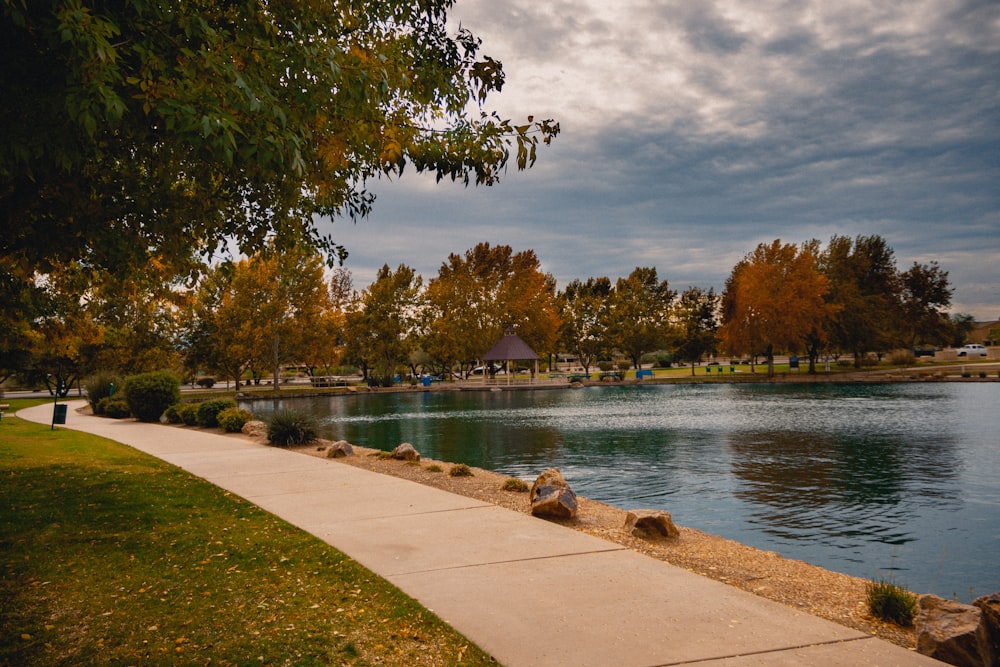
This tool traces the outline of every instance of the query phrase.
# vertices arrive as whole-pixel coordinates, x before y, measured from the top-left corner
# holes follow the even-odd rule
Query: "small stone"
[[[530,491],[531,513],[535,516],[562,519],[573,519],[578,511],[578,503],[576,495],[568,485],[558,469],[551,468],[544,470],[535,481]]]
[[[258,420],[252,420],[245,423],[242,429],[243,434],[253,437],[267,437],[267,425],[265,422]]]
[[[673,523],[670,513],[662,510],[643,510],[632,510],[627,513],[624,528],[625,532],[629,533],[636,537],[648,539],[667,538],[676,538],[680,535],[679,531]]]
[[[340,458],[350,456],[354,454],[352,445],[344,439],[331,444],[327,449],[326,454],[326,458]]]
[[[392,458],[400,460],[411,461],[420,461],[421,456],[413,446],[411,443],[402,443],[395,448],[392,452]]]

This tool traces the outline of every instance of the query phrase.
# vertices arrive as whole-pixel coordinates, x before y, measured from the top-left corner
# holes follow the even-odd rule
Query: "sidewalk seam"
[[[540,556],[474,563],[441,568],[436,568],[395,573],[388,576],[407,576],[449,571],[466,570],[482,567],[515,563],[524,563],[534,561],[552,560],[562,558],[610,553],[628,550],[624,547],[617,546],[613,548],[565,553]]]
[[[652,664],[647,667],[676,667],[680,665],[695,665],[703,663],[709,663],[722,660],[728,660],[763,655],[776,654],[822,646],[832,646],[862,641],[869,641],[877,638],[870,636],[862,636],[858,637],[847,638],[822,642],[816,642],[793,646],[719,656],[673,662]]]

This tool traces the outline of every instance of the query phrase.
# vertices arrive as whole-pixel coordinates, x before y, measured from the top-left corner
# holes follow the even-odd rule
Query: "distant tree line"
[[[187,284],[154,260],[140,277],[96,276],[74,264],[57,268],[31,282],[2,284],[6,315],[0,327],[0,379],[17,374],[22,381],[64,394],[82,377],[100,370],[129,374],[167,368],[191,378],[203,372],[234,382],[279,382],[282,369],[293,366],[311,375],[327,375],[349,365],[373,383],[388,383],[398,373],[469,374],[506,330],[512,329],[541,356],[569,355],[586,371],[613,360],[636,368],[653,353],[666,363],[695,364],[716,356],[762,359],[771,370],[776,353],[807,356],[811,373],[822,355],[850,354],[858,366],[868,357],[902,349],[961,343],[973,320],[967,315],[948,316],[952,292],[947,273],[934,262],[897,269],[893,251],[880,236],[834,236],[824,247],[818,242],[761,244],[735,265],[722,292],[696,286],[674,291],[653,267],[637,267],[625,277],[575,279],[560,290],[532,251],[481,243],[462,254],[451,254],[428,281],[406,265],[382,267],[372,285],[355,291],[349,271],[327,268],[322,255],[310,249],[268,247],[254,257],[203,267],[196,282]]]

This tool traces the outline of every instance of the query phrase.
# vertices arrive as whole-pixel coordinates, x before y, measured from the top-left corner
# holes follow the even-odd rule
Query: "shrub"
[[[291,410],[278,410],[273,414],[268,422],[268,428],[267,433],[269,442],[278,446],[304,445],[316,439],[316,427],[315,420],[307,415]]]
[[[443,472],[443,468],[437,464],[431,464],[424,467],[428,472],[432,472],[437,473]]]
[[[230,399],[215,399],[199,403],[197,409],[197,424],[206,428],[214,428],[220,425],[217,419],[218,414],[222,411],[229,408],[237,407],[236,401]]]
[[[671,355],[657,355],[655,358],[655,366],[658,368],[671,368],[673,360]]]
[[[869,582],[866,587],[868,608],[873,617],[883,620],[893,622],[901,626],[911,626],[916,615],[918,600],[917,596],[911,592],[893,583],[882,580]]]
[[[626,372],[632,368],[631,362],[627,361],[620,361],[617,365],[619,371]]]
[[[213,387],[215,383],[215,378],[211,377],[202,377],[204,378],[199,378],[196,382],[197,385],[203,388],[208,389]]]
[[[177,377],[167,372],[153,372],[132,376],[126,379],[123,394],[131,412],[139,421],[148,422],[158,421],[168,407],[180,401],[180,382]]]
[[[178,411],[182,421],[185,425],[192,426],[197,425],[198,403],[184,403]]]
[[[101,415],[100,400],[112,396],[112,387],[120,388],[121,382],[117,375],[107,372],[99,372],[89,377],[84,383],[84,390],[86,391],[88,402],[92,410],[95,415]]]
[[[181,414],[184,404],[180,403],[177,403],[167,408],[164,414],[169,423],[174,424],[184,423]]]
[[[522,480],[517,478],[508,478],[501,487],[503,491],[520,492],[528,492],[529,488],[528,484]]]
[[[892,353],[889,360],[890,364],[896,366],[901,366],[912,365],[916,362],[916,358],[910,351],[899,351]]]
[[[250,411],[234,406],[225,409],[218,413],[217,420],[219,426],[228,433],[235,433],[240,432],[245,424],[254,417]]]
[[[124,398],[118,397],[104,396],[98,403],[98,409],[95,413],[115,419],[123,419],[128,417],[132,414],[127,403]]]
[[[474,476],[469,466],[465,464],[455,464],[449,470],[448,475],[451,477],[469,477]]]
[[[612,371],[614,367],[612,363],[608,361],[602,361],[597,364],[599,370],[603,372],[608,372]]]

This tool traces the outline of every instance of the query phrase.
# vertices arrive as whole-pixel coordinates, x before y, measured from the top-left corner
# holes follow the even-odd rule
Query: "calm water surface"
[[[363,395],[284,400],[279,405],[312,413],[321,420],[323,437],[386,450],[409,441],[426,457],[486,468],[531,481],[545,467],[558,467],[578,494],[625,508],[668,509],[677,523],[863,578],[890,578],[914,590],[964,600],[1000,589],[1000,384],[925,384],[885,385],[667,385],[508,392],[437,392]],[[274,404],[260,401],[251,408],[265,415]]]

